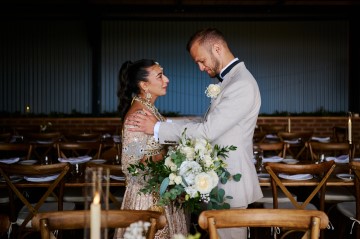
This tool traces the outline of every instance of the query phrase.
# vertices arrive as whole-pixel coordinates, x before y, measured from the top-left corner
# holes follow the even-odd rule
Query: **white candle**
[[[288,131],[290,134],[291,130],[291,120],[292,119],[288,118]]]
[[[352,142],[352,126],[351,117],[349,117],[348,122],[348,138],[350,145]]]
[[[94,199],[90,207],[90,233],[91,239],[100,239],[100,238],[101,232],[100,234],[101,228],[101,212],[100,197],[99,193],[95,193]]]

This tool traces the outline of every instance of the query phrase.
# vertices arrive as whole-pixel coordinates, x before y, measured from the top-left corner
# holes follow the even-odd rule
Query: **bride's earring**
[[[147,101],[150,101],[152,97],[152,96],[147,89],[145,92],[145,97]]]

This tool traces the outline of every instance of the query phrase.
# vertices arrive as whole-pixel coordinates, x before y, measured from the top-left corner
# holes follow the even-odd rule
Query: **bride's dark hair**
[[[139,84],[142,80],[146,82],[149,74],[148,68],[152,66],[158,64],[153,60],[147,59],[143,59],[134,62],[128,61],[124,62],[121,67],[119,73],[117,93],[118,99],[118,109],[120,113],[120,116],[123,120],[125,116],[131,105],[132,100],[133,96],[139,94],[141,89],[140,90]]]

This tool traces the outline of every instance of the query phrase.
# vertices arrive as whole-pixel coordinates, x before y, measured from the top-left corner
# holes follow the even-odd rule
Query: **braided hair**
[[[128,61],[124,62],[121,67],[119,73],[117,93],[118,99],[118,109],[120,113],[120,116],[123,120],[125,116],[131,105],[132,100],[134,96],[140,93],[141,89],[139,85],[140,81],[148,82],[147,78],[149,75],[148,67],[159,64],[153,60],[147,59],[143,59],[134,62]]]

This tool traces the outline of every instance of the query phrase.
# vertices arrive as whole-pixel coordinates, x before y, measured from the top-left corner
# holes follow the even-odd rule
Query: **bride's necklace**
[[[137,101],[139,102],[145,106],[146,106],[147,109],[160,121],[165,121],[165,118],[160,114],[158,110],[153,104],[148,101],[144,100],[144,99],[137,96],[136,96],[132,99]]]

